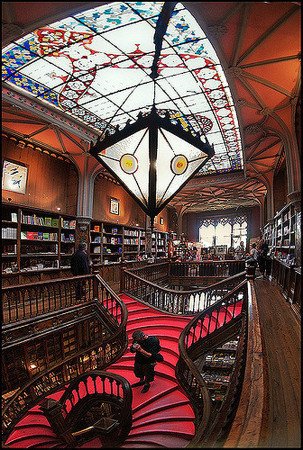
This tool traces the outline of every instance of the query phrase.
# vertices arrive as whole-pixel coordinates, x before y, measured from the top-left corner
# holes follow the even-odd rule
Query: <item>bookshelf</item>
[[[102,223],[93,221],[91,222],[90,235],[90,247],[89,245],[90,255],[91,259],[94,266],[97,267],[101,266],[102,254]]]
[[[156,232],[156,253],[157,259],[167,258],[168,256],[168,233],[164,232]]]
[[[297,215],[294,204],[288,204],[281,209],[274,217],[273,221],[266,224],[263,229],[263,235],[266,242],[268,243],[270,251],[276,258],[288,264],[293,264],[295,260],[296,239],[296,229]]]
[[[76,229],[76,219],[71,216],[65,216],[60,218],[60,232],[59,237],[60,235],[59,250],[59,264],[60,268],[70,268],[71,256],[75,251]]]
[[[90,256],[95,267],[106,265],[116,264],[122,261],[128,263],[140,261],[146,253],[146,232],[143,228],[102,222],[93,220],[91,223],[90,234]],[[162,232],[154,231],[152,240],[153,244],[152,251],[152,256],[159,258],[168,258],[168,233]]]
[[[132,261],[130,262],[136,261],[140,250],[139,244],[140,230],[137,228],[123,227],[123,255],[124,261]]]
[[[110,264],[117,263],[121,262],[123,251],[123,227],[120,225],[107,223],[103,223],[102,230],[102,244],[101,251],[102,249],[101,258],[101,263],[106,264]]]
[[[202,367],[201,374],[206,383],[208,389],[209,389],[211,398],[214,403],[220,403],[224,400],[229,384],[234,365],[238,343],[238,337],[233,340],[227,342],[204,356]]]
[[[12,284],[21,284],[22,279],[19,276],[31,274],[38,274],[44,272],[70,268],[70,260],[69,258],[75,249],[75,235],[76,221],[75,217],[71,216],[60,215],[53,212],[22,206],[10,204],[2,204],[2,275],[11,280],[9,277],[15,275],[12,279]],[[36,277],[35,280],[39,281],[42,277]]]

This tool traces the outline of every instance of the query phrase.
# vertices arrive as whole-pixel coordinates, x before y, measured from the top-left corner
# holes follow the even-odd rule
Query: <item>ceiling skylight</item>
[[[232,97],[220,62],[212,46],[196,21],[181,3],[176,4],[164,38],[158,66],[159,75],[155,80],[150,77],[155,48],[154,33],[158,17],[164,2],[119,2],[101,6],[38,29],[3,49],[3,82],[54,106],[101,133],[108,131],[113,134],[116,127],[135,122],[139,113],[149,113],[154,103],[160,116],[169,110],[171,121],[179,121],[185,129],[190,129],[193,134],[205,134],[210,144],[214,144],[215,154],[201,169],[201,173],[219,173],[243,169],[243,164],[240,132]]]

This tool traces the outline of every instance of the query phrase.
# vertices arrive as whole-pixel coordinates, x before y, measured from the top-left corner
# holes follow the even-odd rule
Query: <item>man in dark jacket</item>
[[[144,332],[140,330],[136,330],[132,335],[133,341],[130,351],[135,354],[134,374],[141,380],[131,386],[134,387],[144,385],[144,386],[141,392],[144,393],[148,391],[150,387],[150,382],[154,381],[155,371],[155,367],[157,360],[157,355],[161,349],[159,339],[155,336],[147,336]]]
[[[72,255],[71,260],[71,271],[74,276],[90,274],[90,263],[88,255],[86,251],[87,249],[87,243],[80,243],[76,252]],[[77,283],[76,288],[76,298],[79,299],[84,295],[85,291],[84,292],[83,279]]]

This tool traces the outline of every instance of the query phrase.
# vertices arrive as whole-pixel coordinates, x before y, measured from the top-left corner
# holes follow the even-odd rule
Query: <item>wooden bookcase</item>
[[[141,259],[146,252],[146,233],[144,228],[121,225],[92,220],[90,232],[90,254],[94,267],[99,267],[105,264],[106,265],[116,264],[120,262],[136,262]],[[152,256],[158,259],[168,258],[168,233],[164,232],[154,231],[152,239],[153,244],[152,249]]]
[[[281,209],[275,216],[273,220],[265,225],[263,229],[264,240],[268,243],[271,253],[278,259],[287,263],[294,262],[296,243],[295,239],[296,237],[296,227],[297,215],[294,204],[288,204]]]
[[[234,339],[222,345],[206,355],[202,363],[201,374],[206,383],[207,387],[209,390],[211,398],[214,403],[221,404],[227,392],[231,376],[233,370],[238,343],[238,339]]]
[[[168,233],[166,232],[162,232],[158,231],[157,233],[156,231],[156,253],[157,259],[167,258],[168,256]]]
[[[65,276],[64,273],[58,275],[58,271],[70,270],[70,256],[75,252],[75,238],[76,218],[72,216],[57,214],[53,212],[44,210],[11,204],[2,204],[2,267],[3,285],[12,284],[21,284],[25,282],[38,281],[54,277]]]

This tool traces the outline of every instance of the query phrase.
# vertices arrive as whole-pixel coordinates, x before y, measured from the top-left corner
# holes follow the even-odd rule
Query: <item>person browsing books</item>
[[[83,242],[79,244],[78,248],[71,258],[71,271],[74,276],[90,274],[90,262],[89,257],[87,253],[87,243]],[[79,299],[85,294],[84,286],[85,280],[80,280],[76,286],[76,298]]]

